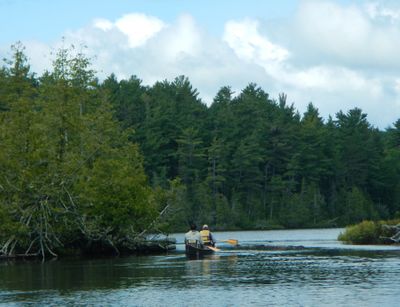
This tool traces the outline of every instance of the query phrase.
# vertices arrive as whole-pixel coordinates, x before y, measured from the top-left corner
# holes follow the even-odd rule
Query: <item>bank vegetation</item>
[[[179,76],[172,81],[164,80],[147,87],[136,75],[120,80],[113,74],[100,81],[91,67],[91,62],[79,48],[63,48],[54,53],[53,67],[39,76],[32,72],[22,44],[15,44],[0,70],[0,251],[2,255],[24,254],[55,255],[75,252],[132,251],[150,233],[186,230],[188,222],[207,223],[214,229],[258,229],[344,226],[366,220],[390,219],[400,210],[400,119],[384,131],[375,128],[367,121],[367,115],[357,108],[344,112],[339,110],[335,115],[324,120],[311,102],[304,114],[300,114],[282,93],[276,99],[252,82],[237,94],[228,86],[222,86],[208,107],[187,77]]]

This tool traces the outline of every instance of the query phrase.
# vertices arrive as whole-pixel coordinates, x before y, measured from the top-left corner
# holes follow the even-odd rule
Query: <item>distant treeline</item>
[[[0,242],[4,252],[26,248],[49,252],[58,246],[85,247],[104,244],[120,248],[133,243],[132,239],[150,227],[174,230],[185,230],[188,222],[207,223],[214,229],[264,229],[278,227],[300,227],[341,226],[367,219],[391,218],[400,212],[400,120],[384,132],[370,125],[365,114],[358,107],[347,112],[339,111],[334,118],[322,119],[316,107],[310,103],[305,113],[301,116],[282,93],[276,100],[255,84],[251,83],[235,96],[229,86],[221,87],[209,108],[204,104],[187,77],[181,76],[172,81],[161,81],[146,87],[136,76],[120,81],[113,74],[99,82],[85,55],[70,49],[61,49],[57,53],[51,70],[38,77],[31,72],[22,45],[12,46],[13,55],[0,69]]]

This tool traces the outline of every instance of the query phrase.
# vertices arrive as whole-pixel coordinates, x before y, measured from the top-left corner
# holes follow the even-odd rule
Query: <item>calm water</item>
[[[222,240],[232,238],[240,240],[240,246],[236,248],[220,243],[221,252],[201,259],[187,259],[183,252],[183,246],[179,245],[177,251],[167,255],[89,260],[62,260],[44,263],[38,262],[0,262],[0,305],[7,306],[45,305],[54,306],[76,305],[87,306],[272,306],[400,306],[400,247],[342,245],[335,240],[341,229],[330,229],[326,230],[310,230],[227,232],[216,233],[216,238]],[[176,234],[177,239],[182,242],[183,234]]]

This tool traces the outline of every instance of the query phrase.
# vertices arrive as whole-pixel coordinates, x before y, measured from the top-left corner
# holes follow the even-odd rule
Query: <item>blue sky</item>
[[[266,19],[286,18],[294,13],[298,0],[269,1],[251,0],[243,1],[221,0],[118,0],[111,1],[107,0],[0,0],[0,23],[2,31],[0,38],[0,43],[12,43],[16,40],[39,39],[49,42],[60,37],[66,29],[77,29],[90,23],[93,19],[101,17],[113,20],[131,12],[139,12],[159,17],[168,22],[173,22],[181,13],[189,13],[210,31],[222,32],[224,21],[231,19],[247,17]]]
[[[156,80],[171,79],[179,75],[186,75],[198,90],[203,101],[209,105],[220,86],[229,85],[237,94],[250,82],[256,82],[275,99],[283,91],[299,111],[303,113],[308,102],[313,102],[325,118],[341,110],[345,112],[354,107],[359,107],[368,114],[369,122],[380,128],[386,128],[400,117],[400,37],[400,2],[392,0],[381,1],[341,0],[287,0],[281,1],[229,0],[113,0],[0,0],[0,58],[9,57],[10,45],[19,40],[24,44],[33,70],[39,74],[51,66],[51,52],[63,44],[86,45],[85,51],[93,60],[93,65],[101,79],[114,72],[120,79],[136,74],[145,84],[152,85]]]

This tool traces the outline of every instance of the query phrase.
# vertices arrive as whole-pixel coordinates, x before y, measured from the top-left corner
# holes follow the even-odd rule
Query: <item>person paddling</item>
[[[204,245],[209,246],[215,247],[215,240],[210,230],[209,229],[208,225],[204,224],[206,225],[203,225],[201,232],[200,230],[201,239]]]
[[[203,244],[200,233],[197,229],[196,225],[193,222],[190,226],[190,230],[185,234],[185,244],[188,245],[188,244],[194,246],[199,247]]]

